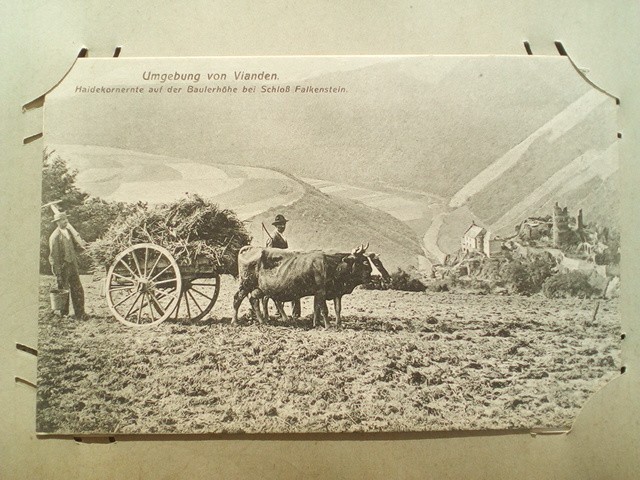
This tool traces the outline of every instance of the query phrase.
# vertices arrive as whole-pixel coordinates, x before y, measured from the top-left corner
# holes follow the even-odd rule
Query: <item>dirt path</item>
[[[441,228],[444,221],[444,217],[448,214],[444,212],[436,216],[429,227],[424,236],[423,239],[424,248],[434,260],[433,263],[444,263],[447,254],[440,249],[438,245],[438,240]]]

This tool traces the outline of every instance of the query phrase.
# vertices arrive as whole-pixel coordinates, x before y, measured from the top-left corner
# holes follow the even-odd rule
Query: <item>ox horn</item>
[[[366,246],[363,247],[365,248],[363,248],[361,253],[363,253],[367,250],[369,246],[369,242],[367,242]]]

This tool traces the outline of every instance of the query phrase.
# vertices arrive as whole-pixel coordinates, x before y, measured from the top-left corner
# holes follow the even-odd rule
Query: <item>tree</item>
[[[521,294],[529,294],[534,293],[527,265],[522,260],[514,260],[505,265],[501,274],[502,278],[505,283],[513,292]]]
[[[556,270],[556,262],[553,256],[547,252],[544,252],[537,255],[534,255],[529,258],[529,268],[530,282],[533,290],[536,292],[540,291],[545,280],[551,276]]]
[[[540,291],[546,279],[553,275],[556,265],[555,261],[551,255],[546,253],[536,255],[532,255],[524,259],[515,259],[506,264],[501,273],[502,280],[516,293],[528,295],[536,293]]]
[[[61,210],[68,210],[82,203],[89,195],[79,190],[76,184],[77,170],[70,171],[65,160],[57,155],[54,157],[55,150],[49,151],[45,149],[43,154],[42,177],[42,205],[54,201],[62,201],[58,206]]]
[[[131,204],[120,202],[108,202],[99,198],[92,197],[78,188],[76,184],[77,171],[69,169],[67,162],[53,151],[45,150],[43,154],[42,177],[42,205],[58,200],[57,208],[67,213],[70,222],[86,242],[91,242],[102,236],[113,223],[117,222],[120,215],[127,215],[139,208],[146,208],[145,204]],[[56,226],[53,222],[53,210],[48,207],[42,211],[41,220],[40,261],[40,272],[49,275],[51,271],[48,259],[49,251],[48,239]],[[87,256],[81,255],[79,265],[81,273],[87,273],[91,268],[91,261]]]
[[[55,155],[55,150],[44,149],[42,163],[42,188],[41,197],[43,205],[56,201],[61,201],[56,206],[61,210],[70,213],[75,208],[82,204],[89,195],[77,189],[76,182],[77,171],[69,170],[66,162],[59,156]],[[40,273],[51,273],[48,257],[49,253],[48,239],[56,226],[53,222],[53,211],[49,206],[41,211],[40,262]]]
[[[601,265],[619,265],[620,261],[620,234],[618,230],[613,228],[608,228],[604,227],[600,233],[601,241],[609,247],[602,252],[597,254],[596,254],[594,259],[596,264]]]

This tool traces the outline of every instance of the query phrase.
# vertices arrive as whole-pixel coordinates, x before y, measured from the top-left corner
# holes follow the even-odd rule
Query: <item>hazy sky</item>
[[[511,132],[513,138],[524,138],[589,88],[564,57],[494,56],[403,56],[395,57],[245,57],[150,59],[80,59],[65,80],[47,97],[45,107],[45,143],[99,145],[206,160],[210,156],[242,155],[247,149],[253,155],[262,150],[289,148],[304,156],[306,151],[337,142],[342,146],[357,143],[370,133],[374,136],[384,135],[399,148],[412,148],[447,151],[442,144],[462,130],[481,129],[481,135],[489,141]],[[197,88],[256,88],[255,93],[187,93],[188,87]],[[145,93],[80,93],[80,89],[93,87],[139,88]],[[235,81],[234,72],[277,74],[277,80]],[[296,86],[345,88],[344,93],[295,93]],[[146,75],[187,75],[186,80],[144,80]],[[262,86],[291,89],[288,93],[260,93]],[[227,75],[226,80],[208,80],[207,74]],[[161,93],[148,93],[150,87],[163,89]],[[181,93],[168,93],[177,87]]]

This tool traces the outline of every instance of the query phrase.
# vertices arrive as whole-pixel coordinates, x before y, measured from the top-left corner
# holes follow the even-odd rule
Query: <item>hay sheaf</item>
[[[190,195],[176,202],[141,209],[112,226],[103,237],[95,241],[88,247],[87,251],[96,266],[108,268],[117,255],[132,245],[140,243],[153,243],[168,249],[181,267],[209,264],[216,272],[237,275],[237,254],[241,247],[250,244],[251,238],[242,222],[233,211],[225,209],[196,195]]]

